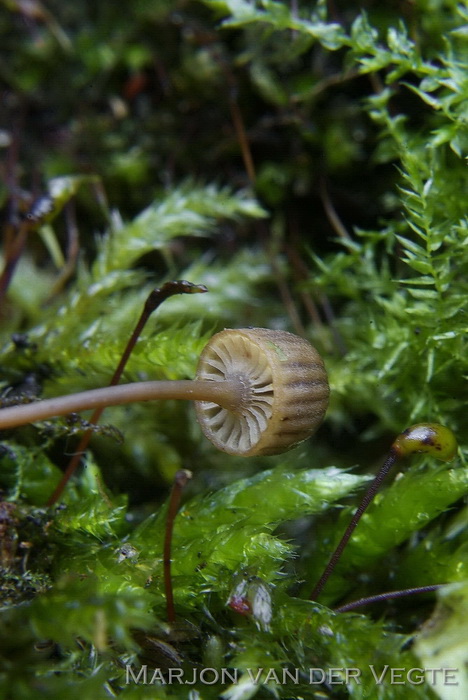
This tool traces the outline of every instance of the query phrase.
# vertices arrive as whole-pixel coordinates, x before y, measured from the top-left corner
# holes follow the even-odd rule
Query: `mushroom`
[[[89,409],[157,399],[177,399],[194,400],[198,419],[204,434],[217,448],[227,453],[242,456],[267,455],[285,452],[312,435],[321,423],[328,405],[329,389],[325,368],[319,353],[307,341],[288,332],[257,328],[225,329],[212,337],[201,354],[195,379],[139,382],[102,388],[21,405],[0,409],[0,429],[10,428],[53,417]]]

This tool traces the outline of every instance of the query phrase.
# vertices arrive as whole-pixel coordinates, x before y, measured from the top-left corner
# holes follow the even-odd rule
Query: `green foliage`
[[[324,354],[333,392],[327,422],[317,437],[280,458],[245,460],[221,454],[203,440],[190,409],[174,402],[107,408],[103,426],[96,429],[81,472],[67,488],[61,506],[45,507],[80,433],[87,427],[85,419],[62,418],[7,432],[2,441],[0,691],[5,697],[180,698],[321,697],[455,699],[448,685],[376,682],[371,668],[466,667],[467,510],[459,504],[468,491],[466,434],[468,228],[466,211],[468,67],[465,4],[451,0],[421,0],[396,6],[390,3],[326,3],[231,0],[78,4],[4,1],[0,27],[5,124],[0,132],[0,146],[9,150],[0,200],[5,206],[4,259],[15,267],[2,307],[1,386],[5,405],[107,384],[150,291],[167,279],[184,278],[209,287],[209,294],[171,298],[151,317],[127,365],[123,380],[193,377],[198,355],[212,332],[226,326],[253,325],[293,329],[308,336]],[[356,493],[370,478],[350,473],[350,466],[378,463],[397,434],[414,422],[437,421],[453,429],[461,446],[456,461],[442,467],[429,458],[400,466],[365,514],[318,603],[305,600],[351,516]],[[163,569],[167,486],[178,468],[190,468],[195,475],[175,521],[172,563],[177,625],[167,624]],[[431,600],[339,614],[326,607],[380,591],[447,582],[431,619]],[[127,663],[137,672],[142,663],[153,669],[179,668],[189,676],[204,667],[226,668],[238,675],[235,683],[193,685],[125,682]],[[310,684],[309,668],[360,668],[362,683]],[[26,217],[28,234],[16,256],[13,243]],[[38,203],[38,171],[45,185]],[[298,679],[281,682],[285,669]]]
[[[468,476],[466,468],[449,469],[438,467],[432,470],[419,469],[403,474],[388,488],[377,495],[372,505],[363,517],[356,532],[347,548],[327,589],[323,599],[330,603],[339,599],[348,590],[350,571],[371,571],[383,556],[407,540],[410,536],[425,527],[466,493]],[[332,527],[329,523],[317,532],[315,558],[319,571],[324,566],[331,550],[336,545],[350,518],[350,509],[345,509]],[[432,571],[431,582],[436,583],[448,580],[459,580],[466,577],[468,562],[456,557],[457,571],[453,569],[450,555],[453,549],[453,542],[444,547],[440,546],[435,557],[438,567],[437,573]],[[401,588],[410,587],[415,584],[405,580],[400,572]],[[394,585],[390,579],[385,585],[389,588]],[[424,546],[428,548],[431,538],[427,539]]]
[[[427,624],[417,642],[416,653],[426,667],[440,663],[442,667],[448,662],[452,667],[463,666],[466,655],[466,636],[461,622],[463,613],[467,604],[467,588],[466,584],[454,584],[446,589],[442,595],[433,617]],[[466,670],[459,677],[456,691],[453,683],[444,683],[444,679],[440,677],[436,680],[437,694],[444,700],[454,700],[468,691],[468,677]],[[449,648],[449,656],[446,655]]]
[[[197,605],[198,595],[214,592],[226,598],[236,572],[244,571],[261,578],[269,584],[283,577],[279,570],[281,561],[291,554],[291,549],[285,543],[269,534],[277,523],[322,511],[325,506],[343,497],[365,479],[342,473],[336,469],[300,471],[292,474],[288,464],[261,473],[247,480],[238,481],[213,495],[186,505],[181,511],[173,545],[181,554],[180,559],[174,562],[176,593],[178,577],[186,585],[189,572],[198,572],[198,581],[192,581],[186,592],[181,591],[181,605]],[[149,517],[136,531],[130,542],[149,557],[161,559],[165,512]],[[265,492],[269,498],[260,511],[256,507]]]

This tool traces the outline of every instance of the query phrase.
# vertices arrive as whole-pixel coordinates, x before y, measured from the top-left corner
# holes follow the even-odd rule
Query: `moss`
[[[172,402],[108,408],[79,472],[57,507],[45,508],[87,419],[57,419],[9,431],[2,436],[0,525],[2,540],[0,683],[4,696],[170,698],[327,697],[450,698],[448,685],[378,682],[370,669],[459,666],[461,688],[466,664],[464,583],[467,577],[466,510],[460,505],[466,493],[466,304],[468,269],[466,202],[466,9],[458,2],[420,0],[411,4],[181,0],[173,2],[100,3],[29,5],[7,1],[0,22],[3,108],[9,124],[0,135],[8,156],[0,198],[4,213],[1,385],[4,405],[107,384],[150,291],[167,279],[182,278],[208,286],[209,294],[169,299],[150,319],[127,365],[123,380],[191,377],[207,337],[227,325],[287,328],[309,338],[325,356],[333,396],[327,420],[313,440],[280,457],[245,460],[220,454],[202,438],[190,408]],[[349,519],[357,493],[398,433],[418,422],[439,422],[455,431],[460,447],[456,460],[440,467],[428,454],[399,466],[368,510],[318,603],[306,598]],[[162,562],[168,484],[180,467],[195,472],[174,525],[173,570],[177,625],[167,625]],[[384,590],[446,582],[434,620],[418,636],[418,625],[431,619],[433,596],[407,606],[402,600],[357,613],[334,613],[330,605]],[[168,667],[192,674],[208,666],[237,673],[237,683],[166,684]],[[359,668],[361,683],[311,684],[309,669]],[[152,686],[126,681],[126,665],[138,668],[166,669]]]

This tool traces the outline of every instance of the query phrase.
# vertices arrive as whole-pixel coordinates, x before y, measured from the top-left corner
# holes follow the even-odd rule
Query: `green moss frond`
[[[417,532],[425,528],[450,506],[468,493],[468,474],[465,467],[448,468],[435,465],[431,468],[414,468],[399,474],[392,485],[380,492],[361,520],[346,549],[334,575],[323,594],[323,600],[330,603],[340,598],[357,584],[357,572],[371,572],[382,558]],[[315,545],[314,564],[320,570],[325,565],[330,552],[339,540],[351,516],[351,509],[344,508],[334,525],[327,524],[323,529],[319,528]],[[429,580],[436,582],[447,582],[464,578],[464,566],[457,572],[450,563],[445,567],[441,559],[438,576]],[[431,535],[421,541],[422,550],[431,546]],[[394,587],[390,577],[386,586]],[[409,581],[401,587],[411,587]]]
[[[295,327],[323,348],[333,396],[328,418],[317,437],[283,457],[245,461],[219,453],[203,440],[190,410],[179,402],[107,409],[104,420],[123,434],[124,444],[115,442],[113,428],[97,430],[81,471],[57,508],[44,508],[85,425],[63,419],[5,433],[1,454],[1,558],[0,695],[21,700],[37,697],[217,700],[242,700],[250,697],[455,700],[451,690],[467,695],[463,672],[457,686],[426,683],[392,683],[388,671],[380,684],[370,669],[466,666],[466,519],[468,414],[466,410],[468,257],[466,104],[468,100],[465,6],[456,0],[423,0],[401,4],[401,18],[392,3],[366,2],[367,14],[351,3],[206,0],[201,3],[98,3],[91,16],[79,3],[6,3],[0,22],[4,108],[12,124],[0,133],[1,146],[8,150],[0,203],[5,205],[5,254],[17,266],[1,309],[4,336],[0,351],[0,382],[6,404],[100,386],[108,383],[150,290],[175,276],[208,286],[210,294],[171,298],[150,320],[129,361],[123,380],[193,377],[199,353],[212,331],[227,326]],[[341,468],[376,461],[406,425],[435,420],[453,429],[460,444],[460,461],[437,468],[427,459],[397,475],[368,509],[318,603],[294,597],[310,590],[354,510],[348,501],[369,479]],[[180,467],[195,474],[175,521],[172,563],[177,625],[167,624],[162,570],[167,484]],[[194,671],[208,664],[237,671],[238,682],[224,686],[126,683],[125,664]],[[386,589],[446,582],[432,619],[427,595],[418,606],[401,600],[357,613],[336,613],[326,605]],[[311,685],[309,668],[361,669],[360,683]],[[67,249],[75,202],[79,253],[76,266]],[[114,212],[104,202],[104,188],[94,176],[55,174],[99,171]],[[14,250],[23,222],[30,222],[23,250]],[[42,175],[52,175],[43,197],[33,202]],[[245,187],[247,182],[272,211],[267,214]],[[296,683],[281,684],[282,672],[300,673]],[[56,284],[70,262],[70,277]]]
[[[146,253],[156,250],[166,250],[171,240],[182,236],[195,237],[216,235],[222,221],[264,217],[266,213],[253,198],[244,192],[234,194],[227,188],[223,188],[212,185],[200,186],[193,182],[186,183],[155,202],[137,216],[131,223],[117,227],[100,242],[97,258],[92,267],[92,276],[99,282],[114,270],[126,270]]]

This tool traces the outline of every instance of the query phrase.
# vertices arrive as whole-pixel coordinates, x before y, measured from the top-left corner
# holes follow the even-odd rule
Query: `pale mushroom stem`
[[[238,379],[217,381],[195,380],[171,380],[140,382],[106,387],[21,405],[0,409],[0,429],[15,427],[57,416],[93,409],[142,401],[176,399],[212,402],[229,410],[235,410],[241,404],[245,388]]]

